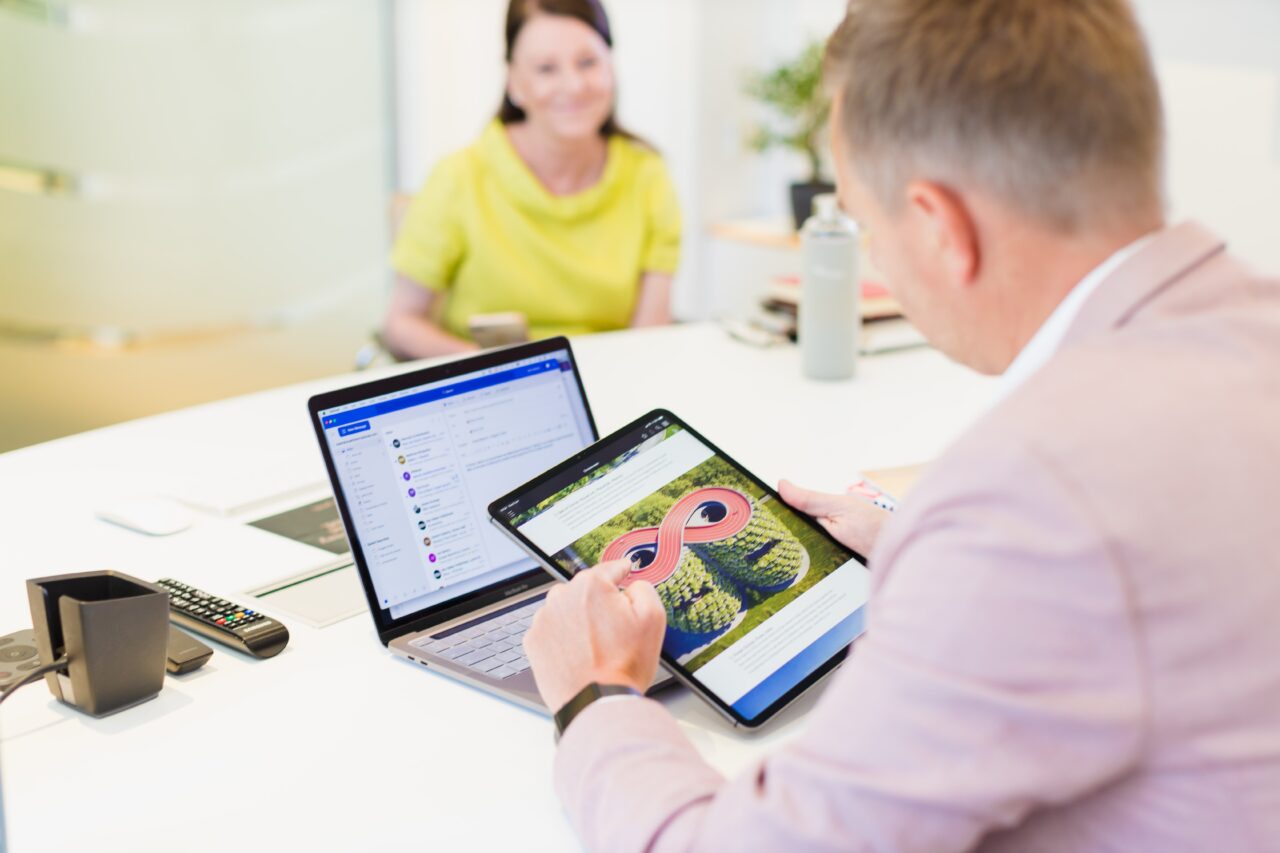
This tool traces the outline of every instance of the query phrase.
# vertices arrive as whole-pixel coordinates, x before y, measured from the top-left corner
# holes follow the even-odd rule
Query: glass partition
[[[378,0],[0,0],[0,362],[20,359],[38,375],[45,369],[74,384],[78,375],[66,345],[73,344],[79,358],[113,356],[115,377],[126,382],[146,373],[150,400],[168,395],[160,375],[137,364],[178,347],[189,364],[195,348],[221,347],[206,362],[240,370],[236,348],[252,335],[292,330],[286,362],[313,364],[311,370],[265,371],[279,381],[349,368],[354,347],[370,329],[386,289],[387,207],[391,171],[388,120],[387,5]],[[39,398],[39,381],[6,371],[4,397]],[[0,449],[14,445],[17,425],[0,416]],[[347,351],[334,352],[334,327],[345,324]],[[299,357],[296,347],[311,347],[316,358]],[[102,364],[80,372],[101,375]]]

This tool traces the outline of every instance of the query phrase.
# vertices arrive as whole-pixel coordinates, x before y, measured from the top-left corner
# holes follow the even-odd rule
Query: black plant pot
[[[821,194],[835,192],[835,185],[825,182],[808,182],[804,183],[791,183],[790,188],[791,205],[795,227],[799,230],[812,213],[813,201],[814,197]]]

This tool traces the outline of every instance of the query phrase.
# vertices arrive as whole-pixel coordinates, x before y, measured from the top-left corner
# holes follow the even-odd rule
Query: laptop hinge
[[[424,631],[462,616],[475,613],[492,605],[544,586],[556,581],[549,573],[541,572],[478,598],[472,599],[387,631],[380,632],[379,637],[385,647],[393,640],[405,635]]]

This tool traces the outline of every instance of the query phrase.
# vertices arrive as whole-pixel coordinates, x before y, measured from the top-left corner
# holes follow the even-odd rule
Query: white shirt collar
[[[1062,300],[1001,376],[997,398],[1002,399],[1014,391],[1050,359],[1059,347],[1068,330],[1089,297],[1110,274],[1158,233],[1154,232],[1138,238],[1115,252],[1082,278]]]

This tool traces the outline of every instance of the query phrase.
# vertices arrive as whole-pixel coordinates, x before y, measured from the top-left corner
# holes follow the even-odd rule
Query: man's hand
[[[835,538],[847,547],[865,556],[870,555],[881,526],[890,514],[862,497],[854,495],[839,495],[806,490],[784,480],[779,483],[779,492],[786,503],[798,510],[812,516]]]
[[[638,580],[620,591],[619,586],[633,568],[629,560],[615,560],[578,573],[570,582],[552,587],[524,637],[523,643],[540,695],[553,714],[591,682],[629,686],[643,693],[656,675],[666,622],[664,607],[651,584]]]

